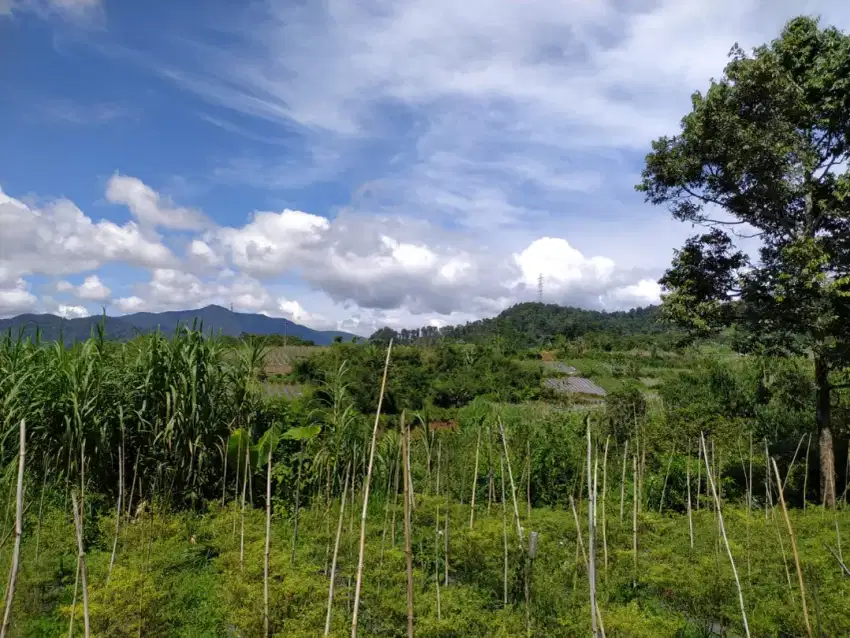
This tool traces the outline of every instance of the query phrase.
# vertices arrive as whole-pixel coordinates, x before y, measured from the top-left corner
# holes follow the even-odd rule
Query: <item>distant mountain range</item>
[[[128,340],[140,334],[160,330],[165,333],[174,332],[179,325],[191,325],[196,319],[203,324],[203,330],[226,336],[238,336],[244,333],[263,335],[277,334],[298,337],[305,340],[311,340],[317,345],[328,345],[337,335],[347,341],[356,335],[339,331],[318,331],[282,318],[275,318],[257,314],[233,312],[218,305],[210,305],[199,309],[153,313],[143,312],[114,317],[106,317],[106,334],[109,339]],[[40,327],[43,340],[55,341],[62,337],[66,343],[84,340],[90,336],[93,329],[103,318],[99,316],[69,319],[50,314],[24,314],[8,319],[0,319],[0,332],[5,333],[10,327],[15,335],[22,328],[25,335],[32,335]]]

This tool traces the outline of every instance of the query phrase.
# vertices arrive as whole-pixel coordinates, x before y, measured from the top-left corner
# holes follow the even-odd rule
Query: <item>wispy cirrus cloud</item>
[[[215,105],[276,125],[330,149],[325,163],[357,165],[379,140],[392,140],[394,159],[380,170],[381,200],[368,202],[385,212],[440,220],[469,228],[556,225],[581,213],[589,197],[607,198],[611,206],[641,208],[634,193],[626,204],[610,197],[612,191],[629,192],[642,153],[654,137],[672,131],[687,108],[690,93],[719,74],[732,44],[754,45],[775,35],[784,21],[801,11],[827,11],[827,19],[850,21],[850,11],[828,3],[755,0],[661,0],[634,4],[611,0],[545,0],[541,2],[406,0],[391,3],[334,0],[324,3],[268,2],[248,9],[226,27],[226,46],[194,38],[160,69],[178,85]],[[247,180],[259,172],[242,171]],[[238,169],[228,175],[238,180]]]

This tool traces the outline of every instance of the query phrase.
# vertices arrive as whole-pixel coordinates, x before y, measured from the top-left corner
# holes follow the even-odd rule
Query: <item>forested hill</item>
[[[237,337],[244,333],[263,335],[281,335],[311,341],[317,345],[330,344],[336,336],[349,341],[354,335],[338,331],[318,331],[282,318],[276,318],[258,314],[234,312],[217,305],[210,305],[199,309],[155,313],[141,312],[115,317],[104,317],[96,316],[68,319],[49,314],[29,314],[0,320],[0,335],[11,329],[14,336],[20,332],[25,336],[33,336],[38,328],[41,332],[41,338],[46,341],[56,341],[61,337],[68,343],[87,339],[98,324],[104,321],[106,337],[113,340],[128,340],[140,334],[161,330],[167,333],[173,333],[179,325],[191,326],[196,321],[206,331],[224,336]]]
[[[611,312],[598,311],[534,302],[518,304],[507,309],[495,317],[480,320],[462,325],[439,328],[431,326],[415,329],[396,331],[389,328],[382,328],[372,335],[371,341],[386,341],[391,338],[400,343],[427,343],[442,339],[472,343],[499,340],[512,347],[524,348],[554,345],[557,341],[574,339],[591,335],[612,338],[653,335],[671,334],[670,328],[659,322],[660,306],[652,306],[625,311]]]

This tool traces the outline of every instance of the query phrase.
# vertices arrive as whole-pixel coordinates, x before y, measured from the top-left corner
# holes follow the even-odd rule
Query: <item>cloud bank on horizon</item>
[[[321,3],[269,2],[239,6],[226,0],[132,3],[103,0],[0,0],[0,38],[12,45],[0,63],[9,98],[0,105],[0,133],[9,152],[0,155],[0,317],[35,311],[82,317],[105,306],[110,313],[190,308],[212,303],[283,317],[317,328],[338,328],[366,334],[385,324],[396,328],[461,322],[496,313],[515,302],[536,299],[541,277],[546,301],[612,311],[658,302],[658,278],[691,229],[672,220],[633,191],[651,140],[675,132],[692,94],[720,74],[732,44],[752,47],[776,36],[786,20],[800,13],[819,14],[826,23],[850,29],[850,9],[824,0],[659,0],[634,4],[619,0],[451,1],[445,0],[331,0]]]

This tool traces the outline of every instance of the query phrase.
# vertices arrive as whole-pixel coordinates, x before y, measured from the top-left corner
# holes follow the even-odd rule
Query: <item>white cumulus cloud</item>
[[[109,298],[111,290],[101,282],[97,275],[91,275],[86,277],[81,285],[76,288],[76,294],[80,299],[92,301],[103,301]]]
[[[177,207],[150,187],[137,178],[116,174],[109,179],[106,192],[106,199],[111,202],[126,205],[134,216],[142,223],[168,228],[179,229],[199,229],[209,224],[203,215],[196,211],[185,207]]]
[[[56,310],[56,314],[67,319],[80,318],[90,316],[91,313],[83,306],[79,305],[75,305],[59,304]]]
[[[61,275],[95,269],[109,262],[122,262],[141,267],[157,267],[175,263],[176,258],[156,234],[144,232],[134,221],[119,225],[108,220],[94,221],[67,199],[54,200],[39,206],[30,206],[5,194],[0,189],[0,226],[3,230],[0,240],[0,272],[8,272],[17,277],[34,274]]]

